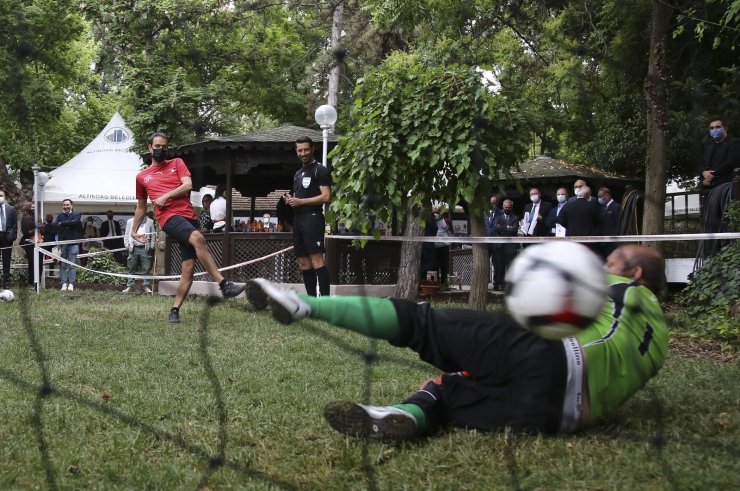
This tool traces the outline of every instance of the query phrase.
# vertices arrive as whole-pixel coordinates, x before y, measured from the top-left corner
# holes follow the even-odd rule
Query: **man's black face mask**
[[[165,148],[158,148],[152,150],[152,159],[158,162],[162,162],[166,160],[167,154],[167,149]]]

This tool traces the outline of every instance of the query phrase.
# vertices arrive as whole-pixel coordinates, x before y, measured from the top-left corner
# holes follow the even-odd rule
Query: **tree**
[[[661,0],[652,0],[653,5],[649,64],[644,86],[645,95],[648,107],[648,151],[646,159],[646,197],[643,221],[643,234],[661,234],[664,229],[664,206],[667,175],[667,139],[668,121],[666,97],[666,85],[668,77],[666,57],[667,45],[667,35],[672,15],[672,7]]]
[[[389,224],[397,210],[411,210],[406,217],[410,222],[420,215],[416,210],[429,208],[433,199],[453,206],[458,203],[465,204],[472,220],[480,220],[493,184],[492,179],[509,170],[524,155],[526,146],[519,136],[524,118],[516,102],[502,94],[492,95],[482,81],[481,75],[474,68],[452,65],[440,66],[423,54],[394,53],[377,69],[371,70],[356,87],[354,108],[356,124],[340,141],[333,153],[335,196],[330,211],[342,217],[347,227],[365,233],[380,234],[374,228],[375,217]],[[470,300],[477,307],[484,307],[488,273],[475,270],[473,279],[483,285],[483,296],[476,284]],[[418,265],[400,276],[399,283],[409,293],[418,290]],[[419,265],[419,244],[405,242],[402,251],[405,264]],[[483,246],[478,253],[488,255]]]
[[[94,53],[94,47],[87,33],[89,28],[76,9],[77,4],[69,1],[33,1],[15,2],[0,0],[0,22],[4,26],[0,33],[0,141],[0,183],[11,195],[16,204],[31,198],[32,173],[30,167],[36,164],[45,170],[60,165],[86,145],[113,113],[115,101],[96,92],[97,81],[89,69]],[[12,182],[18,178],[24,189],[18,192]],[[6,164],[11,166],[14,174],[8,174]]]
[[[92,0],[84,4],[84,13],[92,23],[96,38],[102,47],[96,68],[110,90],[120,91],[128,105],[121,110],[141,147],[150,133],[157,130],[167,131],[175,143],[184,143],[210,135],[220,135],[252,129],[260,121],[305,121],[310,110],[305,106],[306,94],[312,89],[304,83],[304,70],[309,61],[307,54],[320,40],[321,31],[305,28],[306,15],[302,12],[290,11],[283,5],[258,2],[232,2],[228,0],[177,0],[166,2],[155,0],[127,0],[115,2]]]

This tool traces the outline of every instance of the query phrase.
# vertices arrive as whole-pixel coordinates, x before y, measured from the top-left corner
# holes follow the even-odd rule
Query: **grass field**
[[[436,372],[410,352],[311,320],[283,327],[265,313],[254,313],[240,300],[209,307],[203,299],[188,300],[181,311],[182,325],[166,323],[171,298],[78,290],[72,293],[49,291],[0,305],[0,489],[327,489],[455,489],[650,489],[740,489],[740,370],[736,359],[685,337],[675,336],[665,368],[649,385],[606,423],[576,435],[552,437],[481,433],[457,428],[415,442],[392,445],[349,438],[333,431],[322,419],[322,407],[333,398],[384,404],[398,402]]]

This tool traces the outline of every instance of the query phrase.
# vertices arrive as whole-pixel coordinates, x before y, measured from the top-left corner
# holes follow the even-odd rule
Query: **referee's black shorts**
[[[323,213],[319,211],[296,213],[293,220],[293,235],[294,253],[296,257],[306,257],[318,253],[323,253],[325,249],[325,221]]]
[[[448,373],[467,371],[471,376],[443,375],[440,393],[446,420],[452,424],[496,432],[506,427],[519,431],[555,433],[560,429],[567,378],[567,359],[562,342],[544,339],[519,326],[509,315],[465,309],[432,309],[430,305],[391,299],[397,311],[401,333],[397,345],[409,347],[418,353],[421,359]]]

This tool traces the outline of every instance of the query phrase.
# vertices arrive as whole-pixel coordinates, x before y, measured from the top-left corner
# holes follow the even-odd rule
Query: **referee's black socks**
[[[326,266],[323,266],[317,269],[314,269],[315,275],[318,279],[319,291],[322,297],[330,295],[330,278],[328,270]]]
[[[317,295],[317,278],[318,280],[318,290],[321,294],[321,296],[330,296],[330,278],[328,270],[326,266],[323,266],[317,269],[310,269],[301,271],[307,294],[316,297]]]
[[[316,298],[317,294],[317,275],[315,269],[308,269],[306,270],[301,270],[302,275],[307,294]],[[326,269],[325,267],[322,269]]]

